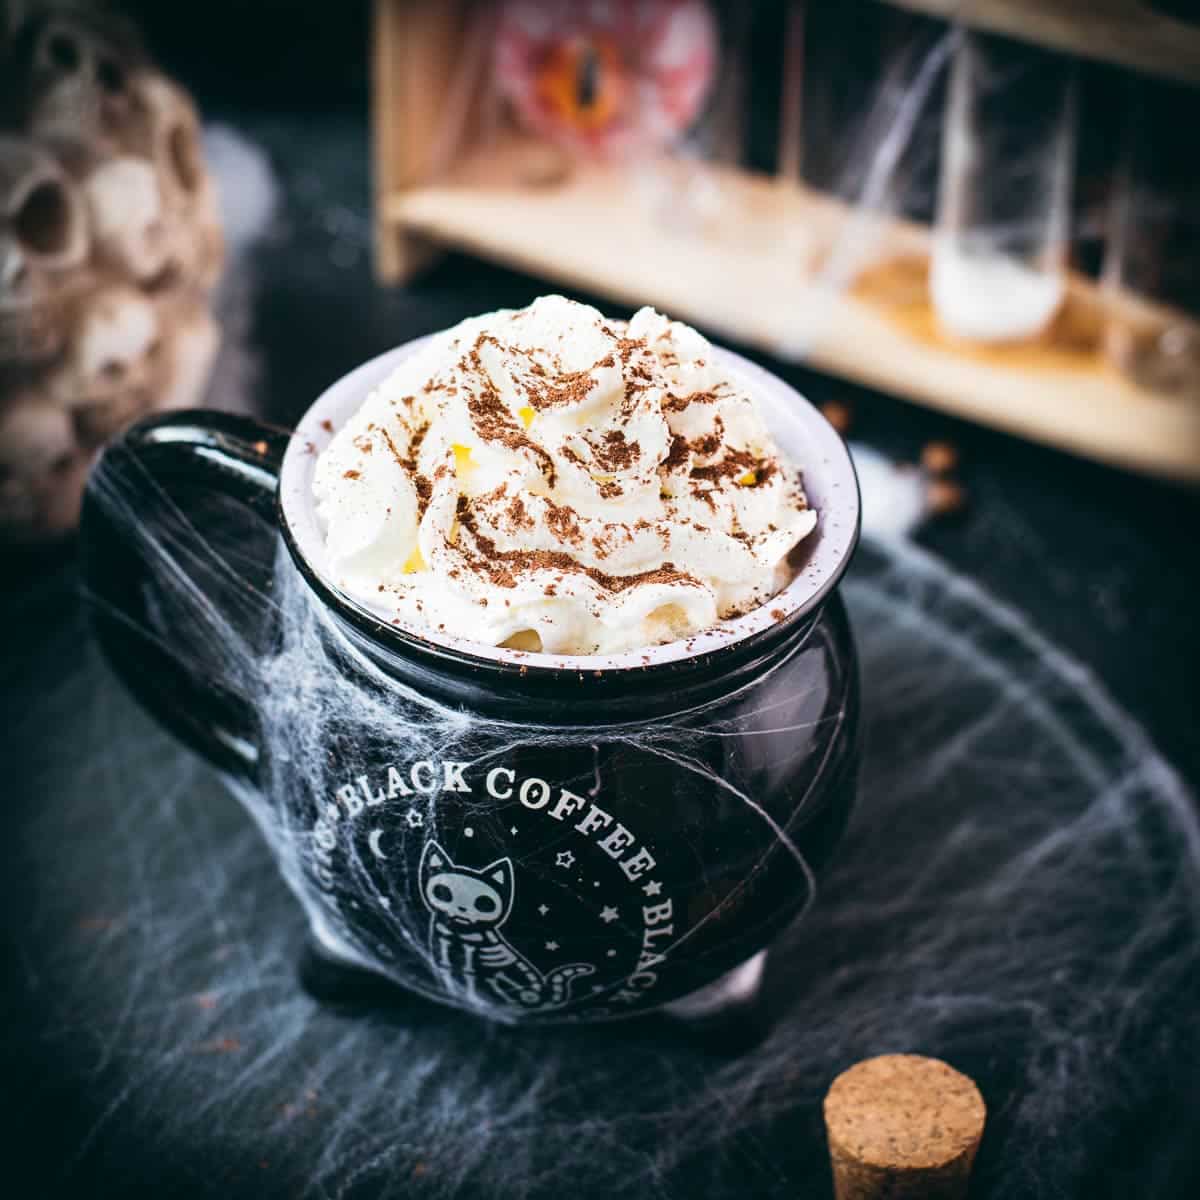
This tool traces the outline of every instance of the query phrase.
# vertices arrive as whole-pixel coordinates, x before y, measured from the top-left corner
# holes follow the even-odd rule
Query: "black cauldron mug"
[[[101,458],[88,485],[82,527],[84,585],[95,632],[113,669],[152,713],[260,800],[251,804],[325,959],[379,975],[436,1001],[512,1023],[607,1020],[661,1009],[698,1017],[754,990],[768,944],[813,900],[816,879],[839,839],[853,803],[857,770],[858,682],[853,638],[836,587],[853,554],[859,531],[859,490],[845,444],[814,407],[782,381],[737,355],[718,351],[749,382],[783,451],[800,466],[819,524],[800,548],[792,583],[762,608],[681,642],[618,655],[560,656],[497,648],[391,622],[332,583],[311,488],[315,459],[335,431],[420,340],[370,361],[326,390],[290,435],[241,416],[198,410],[151,418],[131,427]],[[265,707],[323,701],[276,696],[287,678],[230,668],[211,626],[198,637],[179,606],[196,595],[233,629],[250,621],[267,663],[289,609],[270,603],[285,568],[309,607],[324,682],[337,684],[340,709],[321,745],[280,749],[279,722],[264,724]],[[233,508],[271,525],[262,545],[289,553],[257,562],[252,542],[220,536],[217,513]],[[203,553],[171,553],[171,525],[200,534]],[[195,564],[221,544],[231,548],[201,580],[188,579]],[[439,715],[438,737],[426,736],[431,711]],[[364,723],[354,722],[360,692]]]

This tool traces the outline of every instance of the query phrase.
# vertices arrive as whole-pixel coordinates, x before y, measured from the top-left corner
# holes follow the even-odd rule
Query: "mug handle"
[[[88,480],[81,517],[82,581],[92,627],[111,667],[142,705],[174,734],[221,769],[254,780],[260,755],[257,718],[243,679],[230,666],[221,631],[231,626],[238,636],[253,637],[252,624],[269,619],[269,558],[248,565],[264,579],[259,588],[212,545],[220,518],[205,501],[227,499],[275,527],[279,474],[289,433],[241,415],[193,409],[149,418],[132,425],[103,452]],[[277,538],[265,540],[273,556]]]

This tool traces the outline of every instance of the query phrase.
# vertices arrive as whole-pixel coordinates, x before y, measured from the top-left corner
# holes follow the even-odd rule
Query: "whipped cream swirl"
[[[682,638],[763,604],[792,578],[786,557],[816,524],[796,470],[782,459],[745,385],[696,331],[644,307],[626,324],[559,296],[545,296],[523,310],[505,310],[461,322],[408,359],[368,397],[319,458],[313,486],[334,580],[341,589],[398,620],[491,645],[562,654],[616,654]]]

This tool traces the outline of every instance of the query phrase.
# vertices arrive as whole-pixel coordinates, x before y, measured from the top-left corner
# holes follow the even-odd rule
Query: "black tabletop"
[[[5,948],[6,1161],[25,1185],[14,1194],[193,1195],[579,1195],[823,1194],[818,1098],[837,1067],[878,1049],[942,1052],[978,1078],[992,1107],[995,1136],[980,1162],[980,1195],[1195,1195],[1196,1046],[1181,1018],[1196,1003],[1193,813],[1173,774],[1198,782],[1196,495],[959,423],[805,369],[761,359],[812,398],[852,404],[855,438],[909,461],[935,436],[959,446],[969,506],[917,534],[952,573],[908,551],[867,550],[850,609],[866,634],[886,756],[867,770],[882,798],[913,785],[912,810],[890,799],[878,812],[904,830],[884,870],[888,847],[859,827],[827,906],[780,960],[786,1012],[769,1060],[719,1061],[654,1029],[526,1040],[415,1008],[357,1019],[322,1013],[294,984],[302,929],[249,822],[206,772],[144,721],[93,659],[73,595],[72,547],[17,561],[5,598]],[[268,153],[281,188],[280,220],[239,267],[255,408],[287,424],[332,380],[370,355],[484,309],[528,302],[544,282],[452,254],[408,289],[379,291],[369,271],[365,119],[353,114],[243,120],[241,130]],[[925,668],[993,691],[915,739],[887,704],[887,682]],[[990,900],[938,856],[958,852],[1000,881]],[[1045,725],[1013,716],[1022,685],[1044,698]],[[1020,630],[984,595],[956,590],[961,575],[1019,614]],[[906,604],[921,615],[910,636],[888,623]],[[970,754],[924,766],[961,733]],[[882,919],[889,903],[913,918],[907,934]],[[911,814],[949,812],[936,837]],[[1005,732],[999,748],[985,739],[995,720]],[[962,639],[984,657],[951,655]],[[1012,887],[1023,870],[1037,886]]]

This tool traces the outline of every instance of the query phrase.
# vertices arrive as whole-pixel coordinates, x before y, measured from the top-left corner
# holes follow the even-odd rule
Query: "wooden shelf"
[[[375,0],[374,99],[375,217],[378,273],[387,284],[407,279],[442,246],[458,247],[567,285],[634,305],[648,303],[709,331],[963,417],[1106,462],[1200,483],[1200,405],[1142,390],[1113,368],[1101,352],[1102,307],[1093,285],[1077,277],[1050,336],[1037,344],[996,349],[952,344],[940,334],[927,298],[928,230],[896,222],[876,223],[815,192],[742,172],[707,169],[705,189],[666,185],[667,173],[582,163],[556,176],[551,151],[501,131],[504,123],[471,57],[487,57],[488,27],[471,21],[468,0],[428,6],[417,0]],[[1131,0],[886,0],[1074,52],[1200,83],[1200,32]],[[707,195],[703,217],[684,196]],[[850,247],[858,257],[843,264],[837,257]]]
[[[673,217],[656,216],[636,171],[583,164],[551,187],[519,183],[531,146],[513,139],[467,155],[444,181],[392,194],[384,200],[380,218],[398,236],[454,246],[629,305],[650,304],[710,331],[963,417],[1114,464],[1174,478],[1200,481],[1200,405],[1144,392],[1115,370],[1098,351],[1097,299],[1090,283],[1076,279],[1057,334],[1049,344],[982,349],[951,344],[940,336],[924,293],[928,233],[896,222],[878,231],[867,266],[849,289],[822,282],[838,265],[819,260],[839,227],[838,245],[860,245],[872,233],[868,222],[847,230],[845,222],[864,221],[836,202],[805,190],[739,172],[719,173],[720,233],[694,228],[684,215],[687,206],[659,197]]]
[[[965,25],[1085,57],[1193,84],[1200,84],[1200,24],[1191,24],[1160,12],[1144,0],[882,0],[892,6],[957,21]]]

